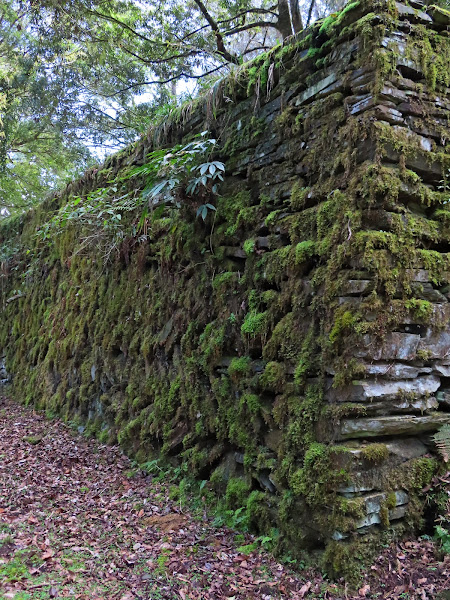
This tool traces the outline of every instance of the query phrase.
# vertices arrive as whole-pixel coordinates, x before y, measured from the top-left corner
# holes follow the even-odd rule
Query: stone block
[[[371,292],[373,288],[373,280],[368,280],[360,279],[358,280],[349,280],[344,283],[340,291],[343,295],[350,296],[367,294]]]
[[[379,363],[365,364],[363,368],[366,375],[377,376],[389,379],[415,379],[421,374],[428,374],[432,372],[432,367],[417,367],[400,363],[391,363],[381,362]]]
[[[433,22],[444,27],[450,27],[450,11],[446,10],[435,5],[434,5],[427,8],[427,11],[432,18]]]
[[[410,438],[408,439],[400,439],[389,442],[386,445],[390,453],[398,457],[404,461],[410,460],[427,454],[428,450],[426,446],[419,440],[415,438]]]
[[[382,105],[377,105],[374,110],[375,117],[380,120],[388,122],[395,125],[401,125],[405,123],[404,119],[400,111],[390,107]]]
[[[337,81],[340,76],[339,72],[332,72],[326,77],[316,83],[300,94],[298,96],[295,101],[295,106],[299,106],[304,104],[316,96],[320,92],[325,89],[329,86]]]
[[[435,363],[434,363],[432,368],[434,372],[443,377],[450,377],[450,364],[440,363],[441,362],[437,362]]]
[[[400,18],[405,18],[414,23],[418,22],[423,24],[432,23],[433,21],[431,16],[425,12],[417,10],[410,6],[397,2],[395,2],[396,9]]]
[[[406,102],[408,99],[407,93],[403,91],[398,89],[392,85],[384,85],[380,91],[379,96],[378,96],[380,100],[389,101],[395,104],[402,102]]]
[[[418,102],[409,99],[403,102],[402,102],[397,106],[397,110],[404,115],[410,115],[423,118],[425,114],[424,106]]]
[[[450,358],[450,330],[434,331],[430,327],[422,340],[419,341],[418,350],[422,352],[426,355],[428,359],[445,359]],[[447,327],[448,323],[446,323]]]
[[[436,431],[440,426],[450,423],[450,414],[434,413],[436,414],[423,416],[401,415],[373,418],[350,419],[341,421],[340,432],[340,439],[352,439],[378,437],[400,435],[417,435],[423,433]]]
[[[431,396],[432,397],[418,398],[411,398],[404,399],[400,398],[377,401],[372,401],[364,406],[366,409],[365,414],[367,416],[384,416],[392,414],[400,414],[404,413],[409,414],[425,414],[437,409],[439,405],[435,397]]]
[[[412,282],[411,288],[414,293],[415,297],[421,299],[434,303],[447,303],[447,298],[441,293],[437,289],[433,288],[432,284],[428,282],[422,283],[416,282]]]
[[[417,399],[424,396],[429,396],[438,390],[440,383],[439,377],[432,375],[425,375],[411,379],[395,381],[373,380],[366,380],[354,381],[351,385],[340,388],[332,388],[327,392],[326,396],[329,401],[336,402],[342,401],[347,402],[369,402],[375,400],[392,400],[400,397],[404,398],[406,395],[412,398]]]
[[[407,361],[414,360],[420,341],[420,335],[397,332],[393,332],[386,335],[384,339],[381,343],[372,336],[366,334],[363,338],[362,344],[355,352],[355,356],[359,358],[368,358],[376,361],[383,360],[402,360]]]

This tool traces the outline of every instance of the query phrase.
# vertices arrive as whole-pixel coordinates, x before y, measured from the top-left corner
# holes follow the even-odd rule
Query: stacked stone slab
[[[277,527],[281,546],[301,555],[305,548],[323,546],[328,567],[338,573],[384,538],[419,528],[424,508],[421,492],[441,466],[430,436],[450,420],[450,219],[448,186],[450,118],[450,14],[415,1],[408,5],[391,2],[355,2],[217,84],[205,96],[153,129],[135,144],[84,175],[30,213],[1,227],[2,243],[18,249],[3,265],[1,341],[17,398],[80,420],[103,439],[117,440],[140,460],[156,453],[178,460],[223,495],[229,508],[244,508],[250,522],[264,530]],[[84,244],[82,229],[68,228],[49,243],[36,233],[69,200],[123,180],[128,168],[145,163],[151,149],[176,145],[205,130],[218,140],[216,157],[227,165],[214,223],[210,215],[204,225],[195,218],[196,199],[184,198],[185,205],[149,223],[148,237],[126,237],[113,261],[104,264],[97,247]],[[139,190],[146,182],[130,178],[124,185]]]

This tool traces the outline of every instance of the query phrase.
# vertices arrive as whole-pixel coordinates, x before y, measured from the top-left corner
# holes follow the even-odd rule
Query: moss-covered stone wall
[[[401,535],[420,525],[423,503],[421,492],[439,467],[429,436],[450,419],[450,216],[447,177],[450,166],[450,14],[438,8],[387,1],[353,3],[214,86],[203,98],[184,108],[129,147],[20,218],[5,222],[0,229],[2,253],[0,345],[17,399],[82,422],[104,440],[117,441],[141,461],[158,454],[178,460],[223,495],[231,508],[244,506],[251,521],[262,529],[277,527],[282,545],[298,555],[305,548],[322,547],[329,570],[341,574],[349,558],[357,558],[382,536]],[[118,184],[138,190],[143,181],[122,178],[131,167],[143,164],[150,149],[172,146],[206,129],[218,141],[215,158],[226,163],[226,177],[215,207],[204,222],[196,218],[196,199],[186,196],[179,207],[147,219],[144,233],[132,234],[133,215],[124,220],[124,237],[105,256],[102,231],[93,239],[74,218],[59,235],[41,235],[54,212],[75,196],[85,198],[94,190]]]

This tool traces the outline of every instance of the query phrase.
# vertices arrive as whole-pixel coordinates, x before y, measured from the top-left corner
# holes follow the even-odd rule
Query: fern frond
[[[436,445],[438,451],[441,455],[444,461],[444,462],[448,462],[450,457],[450,425],[446,424],[441,427],[433,436],[433,440]]]

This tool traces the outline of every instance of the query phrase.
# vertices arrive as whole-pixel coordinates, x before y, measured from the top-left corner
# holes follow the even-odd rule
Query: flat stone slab
[[[445,377],[450,377],[450,364],[443,364],[435,363],[433,366],[433,371],[439,375]]]
[[[434,22],[440,25],[445,26],[450,26],[450,12],[444,9],[434,5],[427,9],[427,12],[431,15]]]
[[[381,508],[388,494],[380,492],[364,496],[365,508],[367,514],[356,523],[356,531],[361,530],[376,525],[381,524],[382,520],[381,515]],[[392,508],[388,511],[389,520],[396,520],[402,518],[406,515],[409,498],[407,493],[402,490],[395,491],[396,506]],[[349,537],[349,534],[338,531],[334,531],[332,538],[338,541]]]
[[[366,375],[378,376],[393,380],[402,379],[415,379],[421,374],[427,374],[431,373],[432,369],[431,367],[416,367],[400,363],[381,363],[368,364],[364,365],[364,371]],[[433,369],[438,373],[444,375],[444,372],[440,372],[438,368]]]
[[[359,401],[365,401],[375,399],[393,399],[402,394],[414,395],[416,397],[432,394],[437,391],[440,385],[440,378],[434,375],[427,375],[429,376],[417,377],[414,379],[395,381],[358,381],[354,382],[354,393]]]
[[[400,415],[384,417],[354,419],[342,420],[340,428],[340,435],[341,439],[364,438],[397,435],[413,435],[426,432],[432,432],[437,430],[441,426],[445,424],[450,424],[450,414],[435,413],[437,414],[423,416],[405,415]]]
[[[434,21],[431,16],[426,13],[413,8],[410,6],[397,2],[395,2],[396,7],[398,14],[400,18],[405,17],[414,22],[430,23]]]
[[[396,440],[392,442],[387,443],[386,446],[390,453],[397,456],[406,461],[425,455],[428,451],[427,447],[419,440],[415,438],[411,438],[407,439],[402,439]]]
[[[400,397],[395,399],[389,399],[381,401],[370,401],[365,405],[367,417],[380,416],[386,416],[399,413],[412,414],[427,414],[439,408],[439,404],[437,400],[434,396],[426,396],[426,397],[414,399],[415,398],[404,398]]]
[[[341,75],[334,72],[329,75],[323,79],[306,90],[298,96],[295,102],[295,107],[303,104],[315,96],[320,92],[325,89],[329,86],[334,83],[339,79]]]
[[[373,380],[366,380],[354,381],[352,385],[336,388],[331,387],[326,394],[327,400],[331,402],[369,402],[373,400],[393,400],[397,398],[404,399],[406,396],[412,400],[416,400],[422,397],[428,397],[438,390],[440,386],[440,378],[435,375],[425,375],[410,379],[395,381]]]
[[[340,291],[343,296],[347,296],[358,295],[368,293],[372,291],[374,286],[373,280],[367,279],[350,279],[344,283]]]
[[[355,356],[359,358],[369,358],[373,360],[397,360],[410,361],[414,359],[421,340],[420,335],[398,332],[394,332],[386,335],[382,344],[374,337],[367,335],[363,337],[362,343],[355,353]]]
[[[430,328],[419,344],[418,349],[427,353],[429,359],[445,359],[450,358],[450,331],[446,330],[438,332],[433,332]]]

